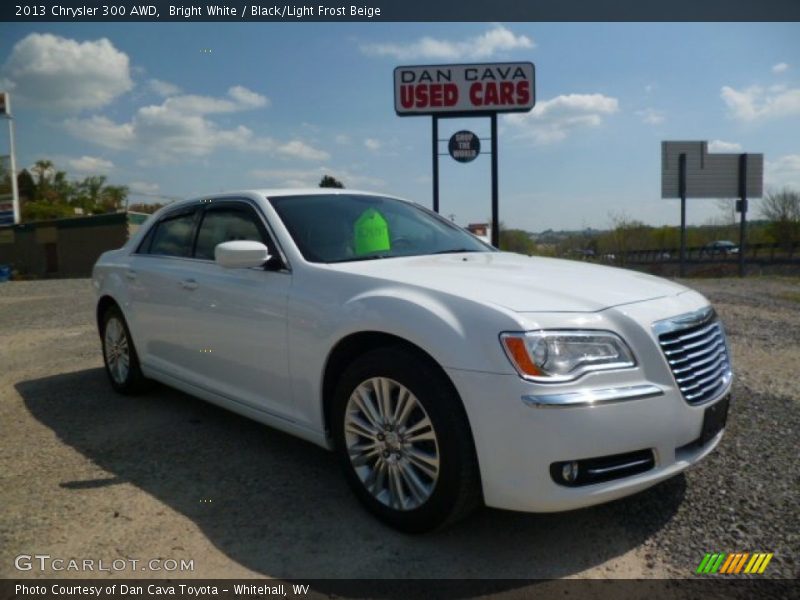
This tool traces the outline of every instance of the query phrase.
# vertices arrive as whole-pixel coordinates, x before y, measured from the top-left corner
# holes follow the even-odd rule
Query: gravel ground
[[[775,552],[768,570],[772,577],[797,578],[800,573],[800,473],[798,467],[800,424],[800,380],[796,377],[800,362],[800,279],[752,278],[748,279],[692,280],[682,282],[701,292],[713,302],[725,325],[732,351],[736,376],[733,392],[734,400],[725,437],[716,452],[687,472],[684,497],[673,517],[644,543],[650,556],[666,552],[674,575],[686,574],[706,552]],[[638,505],[631,513],[631,523],[645,528],[650,510],[661,510],[662,503],[670,503],[669,498],[645,497],[648,503]],[[668,483],[662,487],[667,494],[672,490]]]
[[[20,552],[44,552],[56,556],[190,558],[196,562],[193,573],[170,573],[169,577],[309,577],[594,578],[691,577],[704,552],[775,552],[767,577],[798,577],[800,500],[797,464],[800,398],[800,279],[689,280],[714,302],[728,330],[737,374],[728,431],[719,449],[694,469],[633,497],[598,507],[563,514],[529,515],[486,509],[448,531],[421,537],[405,536],[387,530],[364,512],[349,493],[330,453],[161,386],[139,399],[122,398],[111,392],[101,368],[99,341],[93,324],[93,298],[88,280],[0,283],[0,554],[0,577],[54,576],[50,573],[20,573],[12,568],[13,557]],[[161,578],[164,572],[124,573]]]

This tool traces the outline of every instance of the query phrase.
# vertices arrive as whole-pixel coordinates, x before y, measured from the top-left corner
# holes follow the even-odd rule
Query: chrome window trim
[[[556,409],[565,408],[588,407],[649,398],[663,395],[664,391],[661,387],[651,384],[642,384],[633,386],[580,390],[555,394],[538,394],[521,396],[523,403],[534,408]]]

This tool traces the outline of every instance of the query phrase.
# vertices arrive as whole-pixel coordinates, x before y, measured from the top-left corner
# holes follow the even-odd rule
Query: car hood
[[[684,293],[687,288],[663,279],[633,271],[576,261],[525,256],[511,253],[497,252],[493,253],[469,253],[381,259],[330,264],[330,268],[391,282],[411,285],[501,306],[517,312],[593,312],[615,306]]]

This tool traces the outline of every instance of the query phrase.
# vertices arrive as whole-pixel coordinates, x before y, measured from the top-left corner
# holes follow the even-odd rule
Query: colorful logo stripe
[[[745,553],[706,553],[696,570],[696,574],[714,574],[718,573],[723,574],[763,574],[774,554],[772,553]]]

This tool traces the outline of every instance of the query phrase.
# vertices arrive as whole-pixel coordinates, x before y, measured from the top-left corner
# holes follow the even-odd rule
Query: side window
[[[158,223],[152,237],[148,254],[167,256],[187,257],[191,256],[193,226],[195,217],[195,213],[186,213],[173,217],[164,219]]]
[[[247,208],[223,207],[206,211],[202,220],[198,234],[194,257],[200,259],[214,260],[214,254],[215,248],[218,244],[229,241],[246,240],[257,241],[267,244],[255,216]]]

